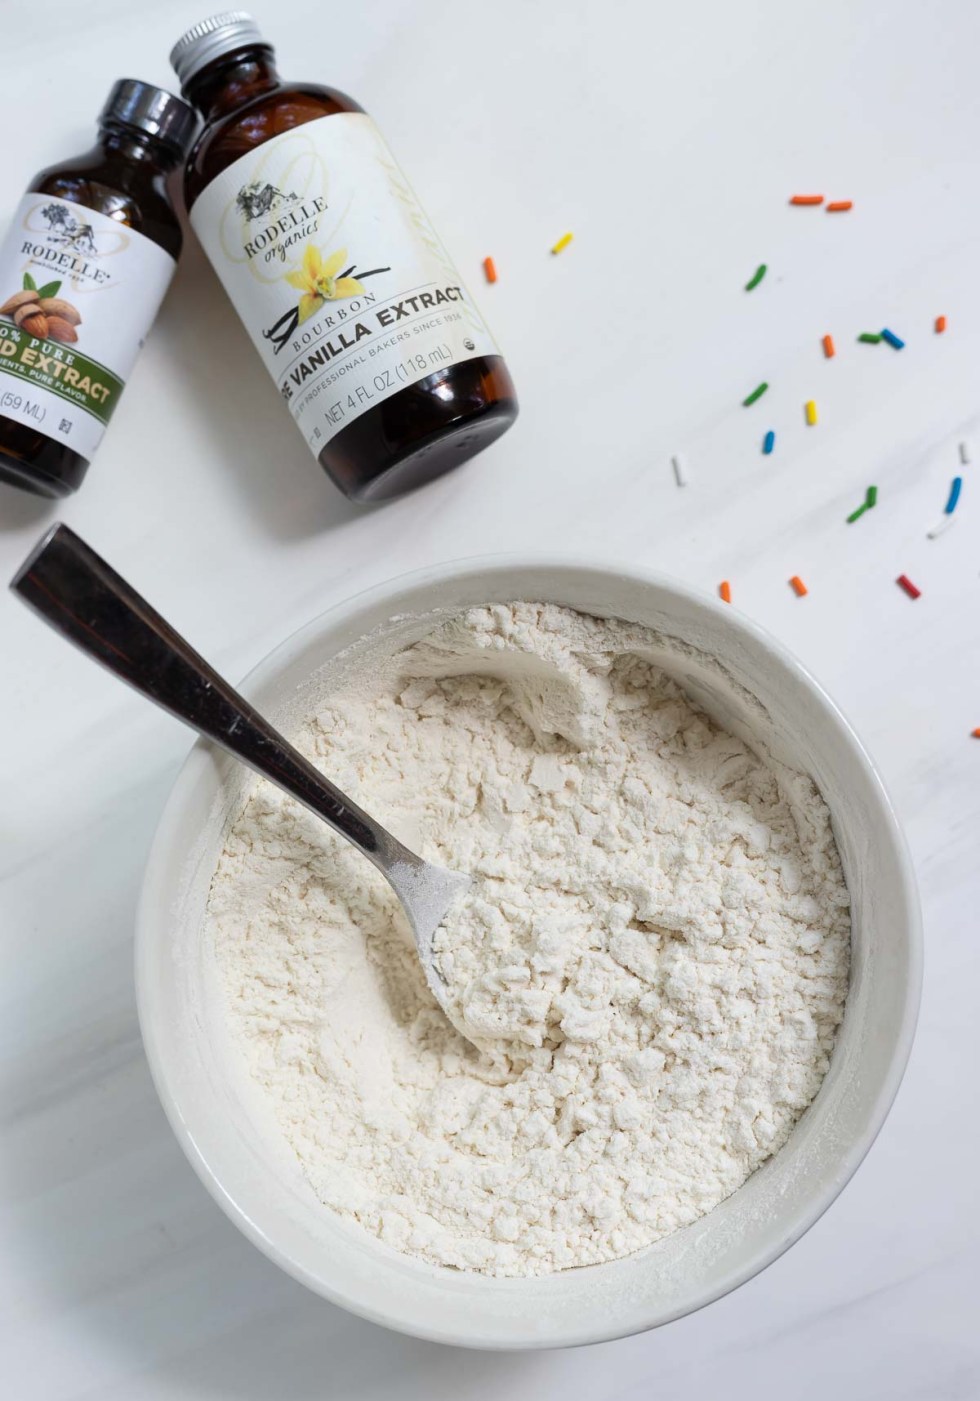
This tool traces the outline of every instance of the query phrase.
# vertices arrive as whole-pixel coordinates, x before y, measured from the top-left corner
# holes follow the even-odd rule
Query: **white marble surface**
[[[978,819],[980,815],[980,582],[976,524],[980,507],[980,83],[980,10],[859,0],[620,4],[385,0],[346,7],[282,0],[259,11],[287,74],[332,81],[354,93],[381,121],[465,273],[478,288],[481,257],[494,254],[501,281],[480,296],[507,351],[524,404],[518,427],[469,469],[385,509],[354,509],[319,474],[198,252],[192,246],[84,490],[57,509],[0,487],[0,573],[7,577],[49,520],[66,519],[140,586],[222,669],[239,676],[286,633],[349,591],[438,558],[509,549],[570,547],[659,567],[707,589],[730,577],[737,605],[792,646],[839,699],[877,758],[908,828],[926,914],[927,974],[918,1041],[898,1103],[867,1162],[827,1216],[782,1260],[731,1297],[660,1332],[578,1352],[480,1356],[398,1337],[332,1309],[276,1270],[223,1217],[185,1163],[154,1096],[138,1036],[130,962],[134,905],[151,830],[190,738],[50,634],[10,596],[2,596],[0,1109],[0,1392],[11,1401],[304,1401],[308,1398],[698,1398],[970,1398],[980,1393],[977,1324]],[[150,9],[112,0],[42,9],[14,0],[4,8],[3,216],[35,168],[84,144],[110,81],[129,73],[168,83],[168,44],[208,8],[185,0]],[[956,528],[934,543],[925,534],[941,513],[963,437],[975,445]],[[798,188],[857,201],[845,217],[786,207]],[[854,345],[855,333],[888,324],[908,339],[905,352]],[[878,509],[853,527],[843,520],[872,481],[880,488]],[[692,482],[679,491],[668,461],[685,451]],[[913,605],[892,582],[904,569],[924,591]],[[773,388],[753,411],[738,402],[763,377]],[[771,273],[750,297],[740,288],[763,258]],[[567,227],[576,241],[559,259],[546,250]],[[820,426],[803,427],[802,403],[816,398]],[[797,601],[785,580],[798,571],[811,593]],[[771,459],[758,446],[770,424],[780,435]],[[839,356],[823,361],[819,338],[834,333]],[[949,315],[946,337],[931,334],[936,313]]]

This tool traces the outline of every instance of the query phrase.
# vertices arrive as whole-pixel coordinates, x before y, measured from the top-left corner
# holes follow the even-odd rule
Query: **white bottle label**
[[[363,113],[341,113],[314,120],[269,140],[225,169],[196,199],[190,221],[251,337],[315,455],[358,416],[409,385],[466,360],[500,352],[419,203],[372,120]]]
[[[32,192],[21,199],[12,225],[0,249],[0,415],[38,430],[89,460],[98,445],[173,274],[176,262],[152,241],[110,217],[70,201]]]

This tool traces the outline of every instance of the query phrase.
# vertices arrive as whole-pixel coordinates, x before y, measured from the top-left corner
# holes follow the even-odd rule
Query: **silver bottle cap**
[[[111,122],[144,132],[171,148],[182,157],[189,151],[197,128],[197,115],[192,107],[167,91],[140,80],[124,78],[115,83],[108,96],[99,117],[99,125]]]
[[[170,62],[183,86],[206,65],[223,54],[246,45],[265,42],[255,20],[247,12],[235,10],[216,14],[194,25],[183,34],[170,53]]]

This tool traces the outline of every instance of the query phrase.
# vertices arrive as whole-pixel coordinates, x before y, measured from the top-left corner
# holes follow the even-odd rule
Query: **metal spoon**
[[[365,855],[387,879],[407,913],[427,984],[445,1011],[448,990],[433,962],[432,939],[451,908],[470,886],[470,876],[424,862],[325,778],[191,648],[181,636],[69,528],[60,523],[47,532],[11,581],[11,588],[52,627],[137,690],[297,799]]]

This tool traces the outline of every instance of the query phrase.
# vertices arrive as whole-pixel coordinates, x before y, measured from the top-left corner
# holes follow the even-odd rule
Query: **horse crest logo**
[[[66,206],[58,203],[51,203],[40,210],[40,216],[47,223],[50,242],[93,255],[97,254],[93,228],[91,224],[78,220]]]
[[[255,181],[241,187],[236,197],[235,204],[247,224],[257,219],[265,218],[298,201],[300,197],[294,193],[283,192],[268,182]]]

